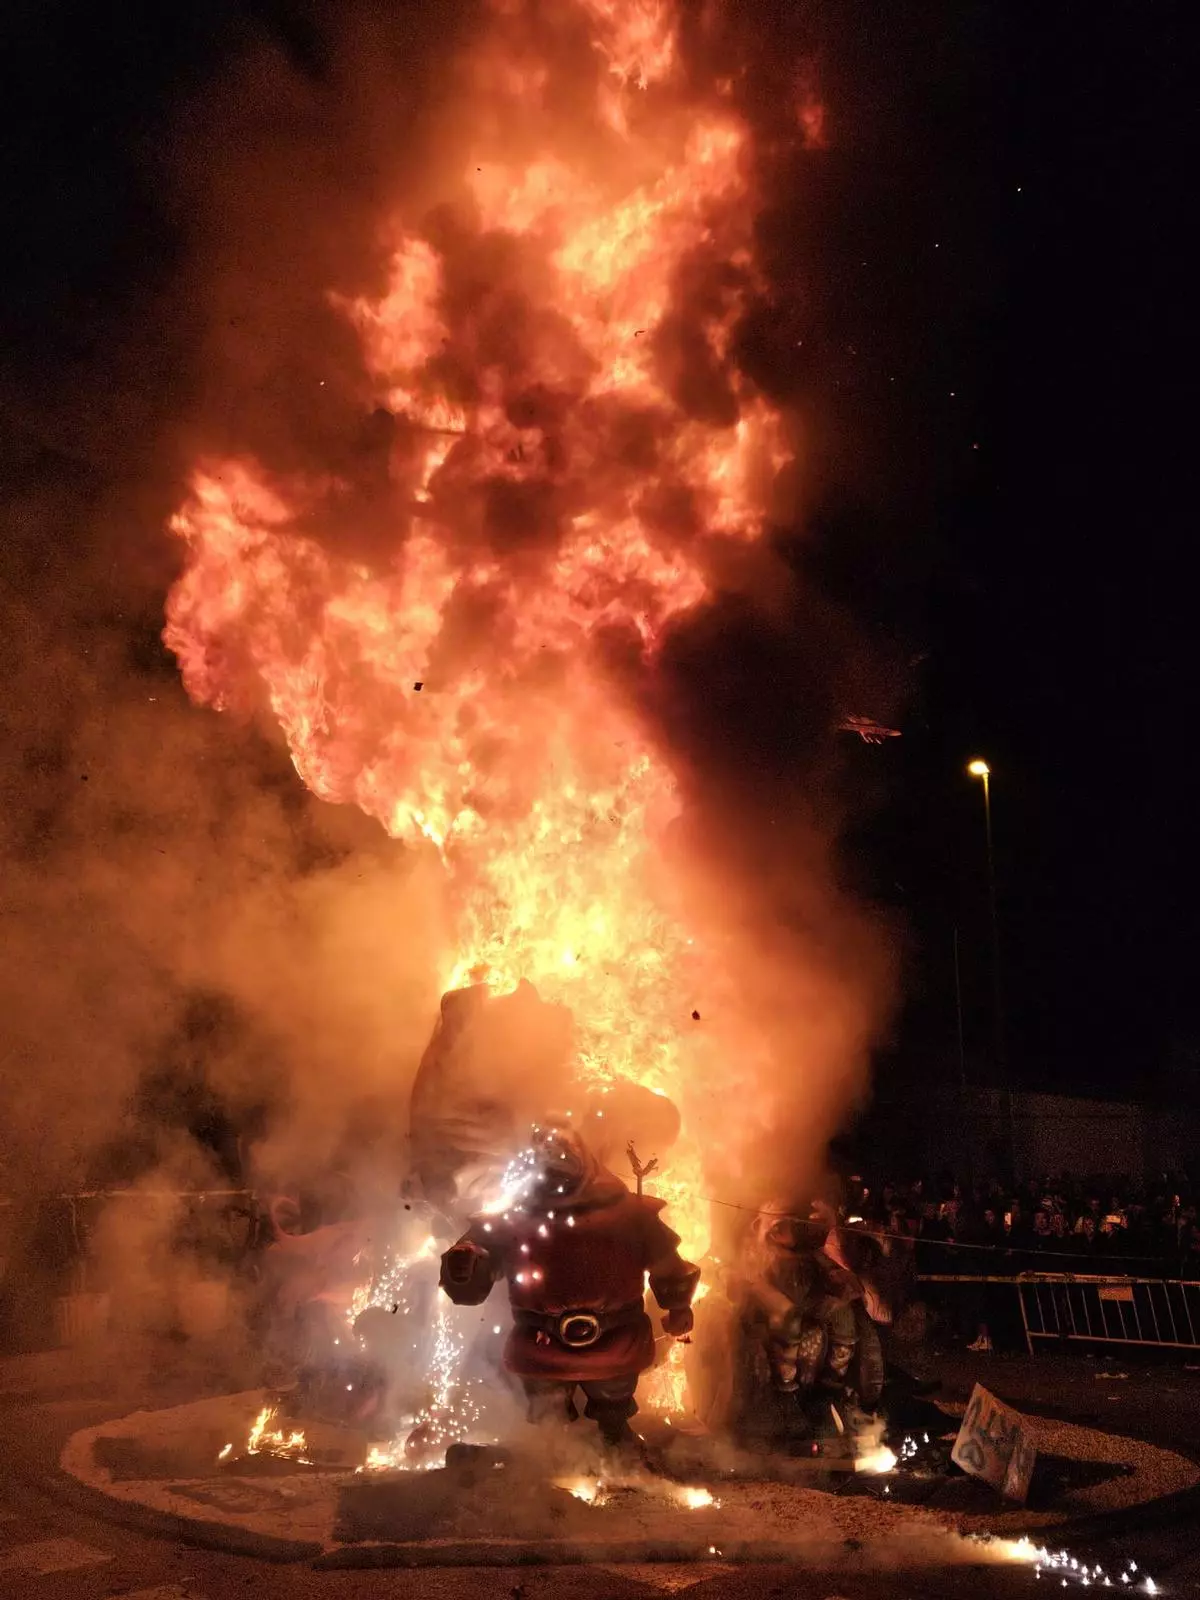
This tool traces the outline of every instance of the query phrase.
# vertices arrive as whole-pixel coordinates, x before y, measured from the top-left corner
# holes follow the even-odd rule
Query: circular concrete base
[[[1049,1512],[1010,1506],[979,1486],[958,1479],[939,1505],[902,1504],[904,1479],[873,1479],[871,1495],[830,1493],[793,1482],[709,1480],[713,1503],[685,1509],[677,1486],[646,1478],[596,1504],[576,1498],[562,1478],[550,1483],[543,1471],[497,1471],[466,1490],[442,1496],[426,1517],[419,1500],[437,1474],[319,1471],[256,1459],[228,1472],[217,1459],[227,1442],[239,1453],[264,1397],[255,1391],[132,1416],[76,1432],[63,1449],[60,1465],[75,1489],[108,1515],[205,1545],[276,1560],[316,1560],[320,1566],[429,1566],[602,1563],[787,1561],[818,1571],[877,1565],[924,1567],[997,1559],[976,1541],[979,1535],[1048,1537],[1054,1526],[1118,1513],[1200,1485],[1200,1469],[1176,1453],[1071,1424],[1028,1417],[1028,1430],[1040,1452],[1090,1467]],[[404,1536],[349,1536],[342,1509],[358,1487],[383,1481],[395,1484]]]

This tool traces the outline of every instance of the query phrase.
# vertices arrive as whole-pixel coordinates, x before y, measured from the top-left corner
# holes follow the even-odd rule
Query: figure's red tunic
[[[505,1277],[513,1310],[551,1318],[567,1312],[589,1312],[601,1317],[636,1308],[588,1347],[572,1349],[544,1331],[517,1321],[506,1345],[505,1364],[516,1376],[571,1383],[608,1380],[641,1372],[654,1363],[654,1332],[649,1318],[641,1308],[647,1283],[664,1311],[689,1306],[698,1278],[698,1270],[678,1256],[679,1238],[660,1219],[663,1200],[633,1194],[612,1174],[600,1173],[582,1193],[556,1207],[515,1209],[503,1216],[476,1219],[463,1239],[483,1252],[468,1283],[451,1282],[443,1269],[442,1286],[453,1300],[464,1305],[481,1303],[494,1283]]]

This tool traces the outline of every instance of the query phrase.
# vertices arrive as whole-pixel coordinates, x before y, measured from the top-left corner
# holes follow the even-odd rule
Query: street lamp
[[[994,862],[990,799],[990,781],[991,771],[989,763],[981,758],[975,758],[968,763],[967,770],[969,775],[980,780],[983,788],[990,900],[994,934],[997,925]]]
[[[989,902],[992,937],[993,1017],[995,1063],[1002,1080],[1007,1088],[1011,1139],[1013,1144],[1014,1178],[1015,1172],[1016,1150],[1012,1087],[1007,1082],[1005,1057],[1002,999],[1000,946],[990,794],[991,767],[987,761],[977,757],[968,762],[967,774],[981,782],[983,791],[985,820]]]

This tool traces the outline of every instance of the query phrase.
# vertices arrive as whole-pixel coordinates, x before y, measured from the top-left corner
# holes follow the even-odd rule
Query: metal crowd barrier
[[[924,1283],[1009,1285],[1016,1288],[1027,1347],[1031,1355],[1040,1341],[1122,1344],[1185,1350],[1200,1350],[1200,1281],[1090,1274],[1025,1272],[1015,1276],[920,1274],[917,1280]]]
[[[1079,1341],[1130,1344],[1192,1350],[1200,1348],[1200,1283],[1180,1280],[1078,1275],[1025,1274],[1017,1284],[1027,1341],[1031,1353],[1037,1340]]]

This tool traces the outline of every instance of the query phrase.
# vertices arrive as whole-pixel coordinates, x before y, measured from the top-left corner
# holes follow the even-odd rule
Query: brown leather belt
[[[516,1325],[553,1338],[568,1349],[584,1349],[596,1343],[604,1334],[621,1327],[632,1326],[644,1316],[644,1306],[639,1302],[612,1310],[598,1311],[580,1310],[557,1313],[542,1313],[521,1309],[515,1310],[514,1317]]]

